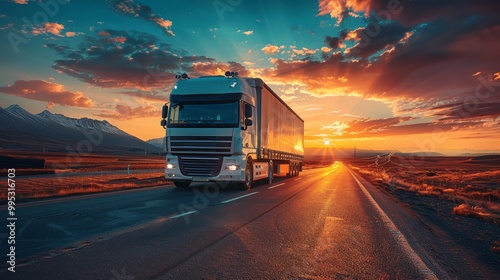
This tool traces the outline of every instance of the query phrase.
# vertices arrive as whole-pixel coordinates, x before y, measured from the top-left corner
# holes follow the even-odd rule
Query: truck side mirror
[[[244,109],[245,111],[244,113],[245,115],[246,120],[247,118],[251,118],[252,116],[252,106],[249,104],[245,104],[245,109]]]
[[[245,119],[245,126],[251,126],[253,123],[251,119]]]
[[[165,103],[162,108],[162,118],[165,119],[167,117],[168,107]]]
[[[166,119],[168,111],[168,107],[165,103],[162,108],[162,119],[160,123],[160,125],[164,128],[166,128],[167,123]]]

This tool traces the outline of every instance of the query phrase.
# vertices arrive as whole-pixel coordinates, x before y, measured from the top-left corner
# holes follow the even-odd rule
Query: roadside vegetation
[[[493,222],[500,226],[500,156],[458,157],[427,157],[405,158],[392,154],[382,156],[360,159],[355,162],[351,162],[351,167],[376,185],[382,186],[392,192],[400,190],[426,196],[433,196],[445,200],[453,201],[456,205],[453,210],[454,214],[481,219],[487,222]]]

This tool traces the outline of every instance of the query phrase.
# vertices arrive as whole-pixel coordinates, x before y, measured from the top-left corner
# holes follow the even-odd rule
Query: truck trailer
[[[163,106],[161,124],[166,130],[164,145],[166,156],[165,178],[171,181],[179,188],[186,188],[193,182],[219,182],[238,185],[247,190],[251,188],[254,181],[265,180],[271,184],[275,175],[297,176],[302,171],[304,151],[304,122],[261,78],[240,78],[237,73],[228,71],[225,76],[207,76],[196,78],[189,78],[187,74],[177,75],[178,80],[171,91],[169,102]]]

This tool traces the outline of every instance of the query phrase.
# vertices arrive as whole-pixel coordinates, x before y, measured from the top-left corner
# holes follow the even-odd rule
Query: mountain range
[[[83,118],[79,119],[67,117],[60,114],[54,114],[47,110],[37,114],[31,114],[18,105],[14,104],[4,109],[0,107],[0,149],[34,151],[68,152],[87,153],[93,152],[102,153],[160,153],[162,149],[147,143],[138,138],[127,133],[112,125],[104,119],[103,121],[87,118]]]

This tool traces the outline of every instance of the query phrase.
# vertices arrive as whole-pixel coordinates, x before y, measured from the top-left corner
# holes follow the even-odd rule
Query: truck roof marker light
[[[179,80],[181,79],[183,80],[190,79],[190,78],[187,73],[182,73],[184,74],[176,75],[175,74],[175,78]]]
[[[226,77],[238,77],[238,72],[228,71],[226,71],[225,74]]]

